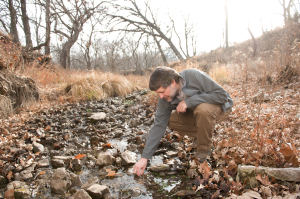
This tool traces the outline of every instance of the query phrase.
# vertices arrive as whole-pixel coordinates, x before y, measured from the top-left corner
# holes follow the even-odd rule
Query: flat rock
[[[50,164],[48,159],[45,159],[38,161],[38,167],[49,167]]]
[[[260,167],[251,166],[247,166],[239,165],[238,170],[237,179],[243,179],[246,177],[253,177],[250,175],[254,175],[257,173],[266,174],[270,177],[274,177],[279,180],[286,181],[300,182],[300,177],[299,179],[300,173],[300,168],[273,168],[258,166]]]
[[[7,185],[6,190],[14,190],[14,198],[19,199],[30,199],[31,197],[31,193],[29,189],[29,187],[25,182],[19,181],[15,181],[11,182]]]
[[[53,175],[53,178],[51,180],[51,184],[50,182],[51,188],[51,192],[59,194],[67,193],[65,192],[70,188],[71,184],[70,175],[65,169],[66,168],[59,168],[57,169],[56,169]]]
[[[103,112],[98,112],[100,113],[95,113],[90,116],[90,120],[91,119],[98,121],[103,120],[106,118],[106,114]]]
[[[104,194],[110,193],[109,192],[109,190],[107,186],[105,186],[97,184],[94,184],[90,186],[87,190],[87,191],[92,198],[95,199],[103,198]]]
[[[98,177],[94,176],[96,177],[91,178],[80,187],[85,190],[91,186],[91,185],[96,184],[100,181],[99,180]]]
[[[97,163],[100,167],[101,166],[111,165],[115,163],[115,157],[114,157],[108,153],[104,152],[102,152],[98,154]]]
[[[77,191],[70,199],[92,199],[86,191],[82,189],[81,189]]]
[[[149,169],[151,171],[155,172],[166,171],[170,170],[170,166],[166,164],[159,163],[159,164],[152,165]]]
[[[42,144],[35,142],[34,141],[32,145],[33,147],[33,152],[35,153],[39,152],[43,152],[44,150],[44,146]]]
[[[131,164],[135,164],[136,162],[136,155],[137,157],[136,153],[126,150],[127,151],[124,151],[121,155],[122,161],[123,159],[123,164],[126,165]]]

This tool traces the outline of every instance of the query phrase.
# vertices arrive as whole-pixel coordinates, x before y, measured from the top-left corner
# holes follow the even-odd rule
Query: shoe
[[[208,152],[202,153],[197,152],[195,155],[195,157],[200,163],[204,162],[207,158],[212,152],[214,149],[213,145],[210,150]]]

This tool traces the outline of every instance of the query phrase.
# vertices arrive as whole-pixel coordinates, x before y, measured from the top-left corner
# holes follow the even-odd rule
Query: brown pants
[[[179,115],[175,109],[172,113],[168,125],[170,129],[177,131],[182,134],[187,135],[193,137],[197,139],[197,151],[201,153],[207,152],[211,149],[212,143],[212,138],[217,119],[223,114],[222,110],[220,105],[211,104],[203,103],[199,105],[193,110],[189,109],[184,113],[179,113]]]

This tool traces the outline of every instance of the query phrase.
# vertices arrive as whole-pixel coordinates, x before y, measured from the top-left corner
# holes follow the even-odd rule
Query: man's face
[[[177,86],[175,80],[173,80],[173,82],[166,88],[161,87],[157,90],[154,92],[158,93],[160,98],[163,99],[168,100],[166,101],[171,102],[176,95],[177,93]]]

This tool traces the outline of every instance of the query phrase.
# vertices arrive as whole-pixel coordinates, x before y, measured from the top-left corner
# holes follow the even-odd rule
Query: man
[[[186,135],[191,136],[196,138],[197,152],[195,155],[199,162],[204,162],[213,149],[212,142],[212,138],[217,117],[228,110],[233,106],[233,102],[229,94],[220,86],[215,82],[205,73],[196,69],[188,69],[178,73],[174,69],[167,67],[158,67],[151,75],[149,83],[150,90],[155,91],[159,96],[158,106],[154,123],[149,132],[141,158],[135,165],[133,169],[134,173],[140,176],[144,171],[147,165],[147,160],[151,158],[157,147],[165,131],[167,126],[171,129]]]

